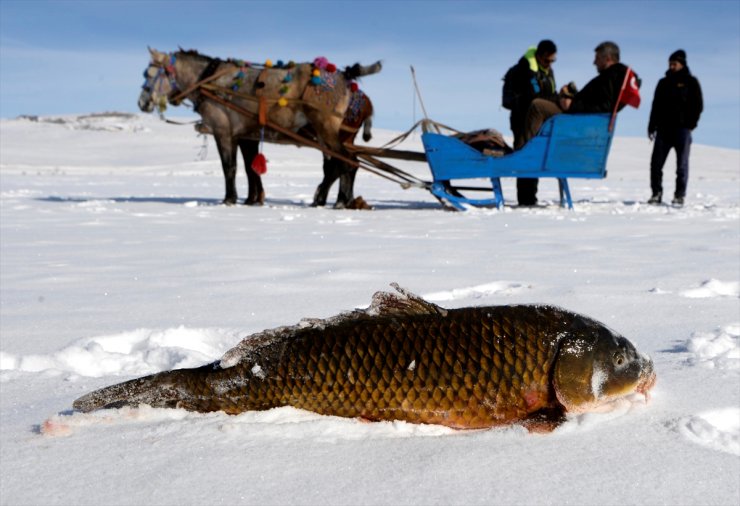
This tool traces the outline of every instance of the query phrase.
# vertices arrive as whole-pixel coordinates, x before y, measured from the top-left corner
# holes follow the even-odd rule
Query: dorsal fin
[[[367,315],[376,316],[411,315],[421,315],[425,314],[446,316],[447,310],[418,296],[394,283],[390,285],[399,293],[387,292],[376,292],[373,296],[371,304],[366,311]]]
[[[307,329],[321,329],[330,326],[371,319],[378,317],[392,316],[435,315],[447,316],[447,310],[420,297],[402,288],[396,282],[390,285],[399,293],[385,292],[376,292],[373,296],[371,304],[368,308],[349,311],[325,319],[305,318],[295,325],[268,329],[248,336],[235,346],[224,354],[219,363],[220,368],[229,368],[243,361],[247,361],[265,347],[279,345],[293,338],[297,332]]]

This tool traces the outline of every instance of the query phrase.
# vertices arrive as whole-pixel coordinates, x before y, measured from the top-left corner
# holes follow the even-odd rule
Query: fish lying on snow
[[[584,412],[634,392],[648,395],[656,377],[651,359],[639,353],[628,340],[589,318],[553,306],[521,305],[444,309],[392,284],[398,293],[377,292],[369,309],[349,312],[324,320],[304,320],[297,325],[268,330],[247,337],[216,362],[197,368],[163,372],[97,390],[74,401],[74,408],[83,411],[142,404],[204,412],[223,411],[230,414],[288,406],[336,416],[446,425],[455,428],[483,428],[521,422],[531,430],[551,430],[564,420],[565,412]]]

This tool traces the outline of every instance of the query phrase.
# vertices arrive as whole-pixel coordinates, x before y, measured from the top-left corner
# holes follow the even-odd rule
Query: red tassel
[[[258,153],[254,158],[252,162],[251,167],[258,175],[262,175],[266,173],[267,169],[265,156],[261,153]]]

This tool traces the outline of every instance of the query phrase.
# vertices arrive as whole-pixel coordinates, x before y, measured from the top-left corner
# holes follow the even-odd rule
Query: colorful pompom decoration
[[[325,70],[330,73],[332,73],[336,72],[336,65],[332,63],[327,64],[327,65]]]
[[[245,73],[241,70],[240,69],[234,77],[234,81],[232,86],[232,90],[234,91],[238,91],[241,86],[243,85],[244,81]]]
[[[292,81],[292,76],[289,72],[284,78],[283,81],[284,83],[288,83]]]
[[[317,85],[321,84],[321,77],[317,76],[313,76],[311,79],[312,84]]]
[[[283,68],[284,64],[285,63],[281,60],[278,60],[276,64],[276,67],[279,68]]]
[[[284,107],[287,106],[288,102],[286,98],[282,97],[277,102],[280,107]]]
[[[314,69],[312,72],[312,75],[320,77],[321,73],[322,72],[318,69]]]
[[[329,63],[328,59],[324,57],[316,57],[313,63],[313,66],[320,69],[326,69],[326,68]]]
[[[266,162],[267,162],[265,157],[262,153],[258,153],[254,158],[252,162],[251,167],[258,175],[262,175],[266,173],[267,169]]]
[[[273,63],[272,60],[268,59],[265,62],[264,66],[267,68],[271,68],[273,67]]]
[[[350,89],[353,93],[358,91],[359,87],[357,83],[355,82],[351,82],[350,85]]]

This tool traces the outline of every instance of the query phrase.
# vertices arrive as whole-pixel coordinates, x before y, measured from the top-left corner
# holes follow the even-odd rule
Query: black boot
[[[662,201],[662,193],[658,192],[659,193],[654,193],[647,202],[649,204],[653,205],[657,205],[661,203]]]

